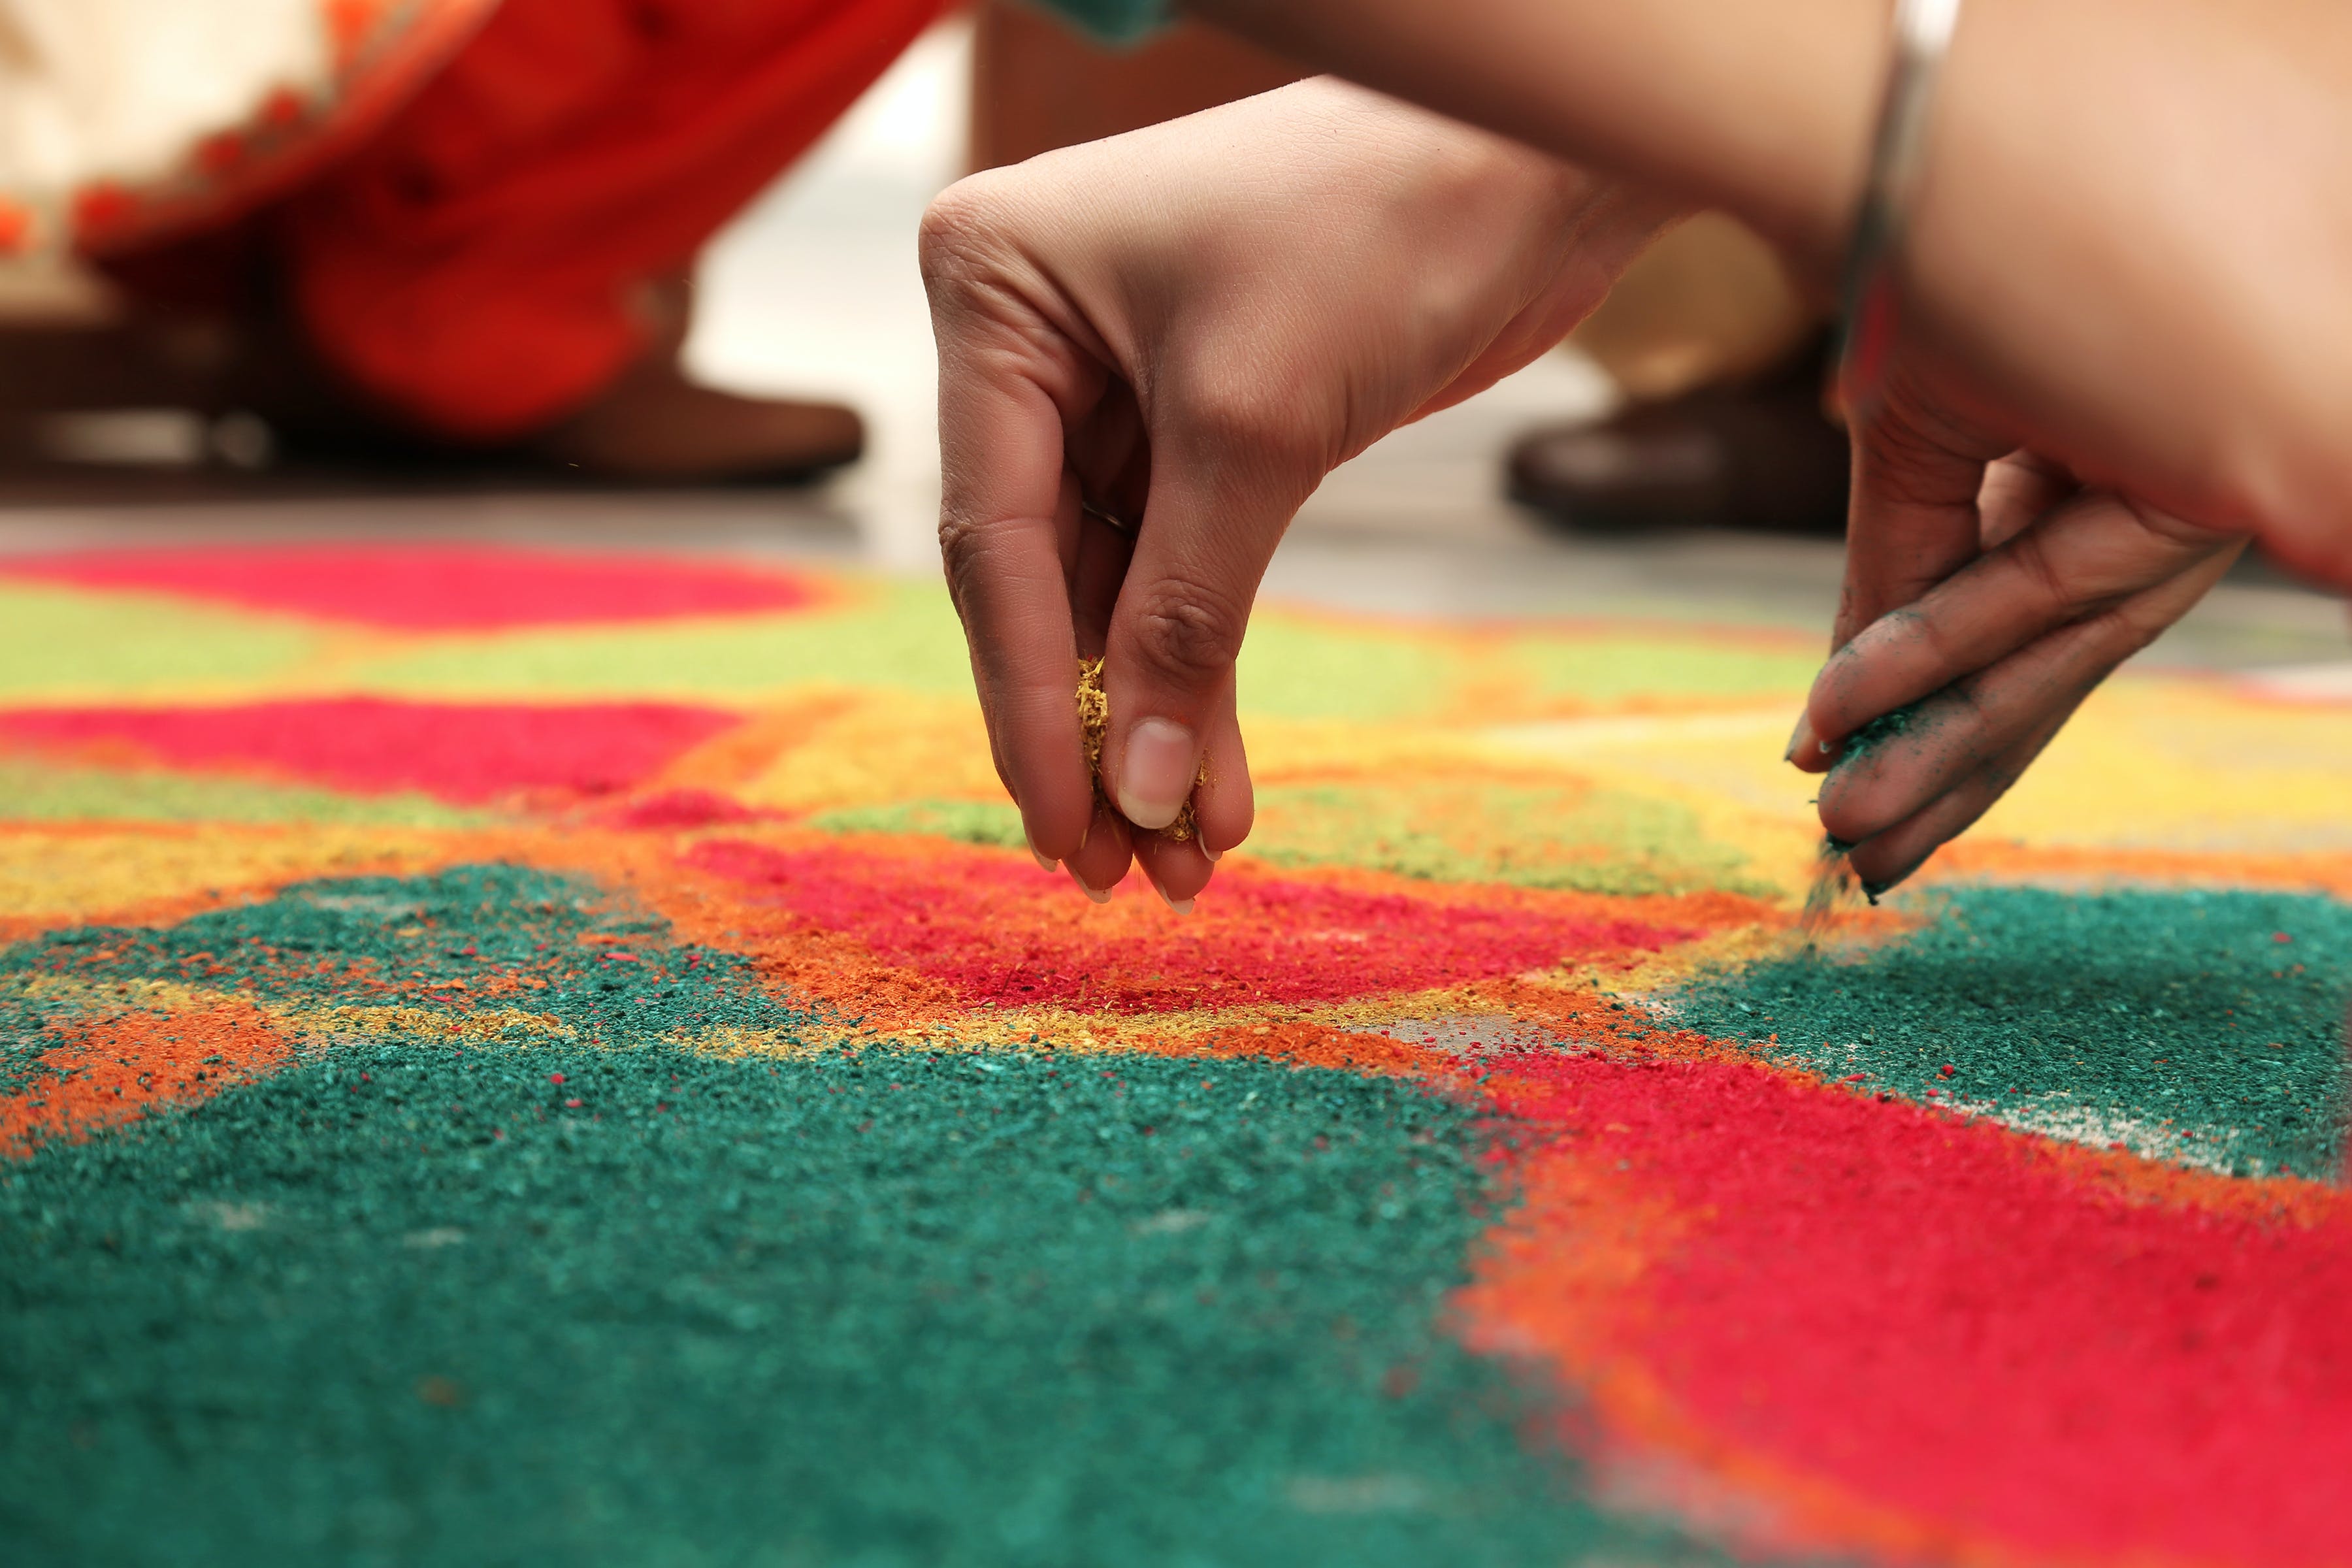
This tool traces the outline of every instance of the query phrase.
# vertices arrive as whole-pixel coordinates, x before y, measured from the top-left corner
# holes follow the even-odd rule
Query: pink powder
[[[101,588],[157,591],[247,608],[409,631],[467,630],[796,610],[816,602],[821,593],[810,581],[781,570],[740,563],[618,554],[558,552],[493,545],[371,544],[182,547],[0,557],[0,575]]]
[[[715,710],[651,703],[559,706],[430,704],[351,698],[262,703],[225,708],[26,710],[0,714],[0,742],[103,761],[155,763],[174,768],[254,773],[364,794],[415,790],[457,804],[482,804],[520,791],[550,790],[587,796],[607,794],[638,784],[686,751],[737,723],[737,715]]]
[[[1314,1001],[1414,990],[1501,976],[1602,954],[1654,952],[1693,933],[1639,921],[1570,912],[1534,900],[1505,900],[1493,907],[1294,881],[1228,866],[1192,919],[1160,918],[1148,889],[1133,882],[1122,896],[1133,908],[1095,910],[1065,879],[1003,852],[929,846],[920,853],[886,854],[854,846],[790,852],[734,840],[698,846],[689,863],[767,890],[771,898],[824,929],[856,936],[880,958],[945,984],[968,1003],[1075,1005],[1127,1013]]]

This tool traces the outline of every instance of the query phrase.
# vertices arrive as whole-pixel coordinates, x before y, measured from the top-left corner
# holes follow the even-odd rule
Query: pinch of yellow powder
[[[1076,699],[1082,732],[1082,746],[1097,797],[1116,812],[1118,807],[1103,779],[1101,764],[1106,734],[1110,719],[1108,701],[1102,684],[1102,659],[1080,660]],[[1188,797],[1171,824],[1160,830],[1162,837],[1179,842],[1190,841],[1197,834],[1197,820],[1193,802]],[[1195,783],[1203,785],[1209,779],[1204,758]]]

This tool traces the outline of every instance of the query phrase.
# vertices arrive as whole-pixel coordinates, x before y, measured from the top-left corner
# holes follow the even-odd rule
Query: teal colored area
[[[359,689],[403,695],[485,696],[526,692],[545,699],[655,695],[744,699],[790,687],[833,684],[966,695],[971,689],[971,667],[959,624],[938,583],[875,582],[857,584],[852,604],[794,614],[626,626],[552,628],[436,639],[432,645],[354,665],[345,678]]]
[[[265,901],[215,910],[167,928],[77,928],[0,951],[0,1089],[24,1082],[50,1044],[41,1029],[61,1008],[36,981],[62,978],[100,991],[116,982],[178,981],[267,1003],[316,1008],[396,1005],[455,1021],[466,1011],[459,994],[421,989],[425,982],[464,981],[469,996],[520,982],[495,1004],[546,1016],[590,1043],[715,1026],[771,1026],[778,1009],[740,957],[668,943],[667,924],[614,904],[589,884],[523,868],[481,864],[412,879],[358,878],[297,883]],[[511,1031],[519,1048],[538,1036],[519,1026]]]
[[[209,684],[264,681],[291,671],[315,652],[319,635],[292,622],[241,611],[208,608],[158,595],[112,594],[0,581],[0,700],[19,701],[34,697],[120,702],[151,694]]]
[[[1950,890],[1924,929],[1854,957],[1796,956],[1702,980],[1671,998],[1675,1022],[1722,1037],[1779,1042],[1766,1049],[1836,1077],[1864,1072],[1866,1085],[1923,1099],[1927,1091],[2031,1115],[2052,1107],[2088,1116],[2085,1130],[2155,1125],[2200,1131],[2197,1157],[2252,1174],[2277,1171],[2329,1178],[2341,1169],[2352,1080],[2347,1070],[2346,1007],[2352,999],[2352,906],[2321,896],[2248,891],[2129,890],[2073,894],[2034,889],[1990,887]]]
[[[971,844],[1013,848],[1024,847],[1026,840],[1019,812],[1011,803],[950,800],[924,800],[874,806],[845,808],[814,815],[804,821],[807,826],[837,833],[873,833],[937,837]]]
[[[72,766],[0,758],[0,819],[25,821],[144,821],[257,824],[304,823],[459,827],[496,820],[490,814],[462,810],[418,794],[361,796],[296,785],[190,773]]]
[[[346,1563],[681,1564],[1536,1564],[1691,1556],[1661,1529],[1606,1517],[1580,1498],[1569,1460],[1519,1441],[1529,1408],[1497,1368],[1460,1350],[1441,1321],[1486,1214],[1477,1112],[1408,1084],[1265,1062],[865,1050],[580,885],[501,867],[434,877],[318,883],[161,932],[75,931],[7,955],[9,974],[167,973],[206,954],[217,984],[279,996],[346,991],[369,961],[548,976],[537,1001],[584,1029],[572,1042],[457,1042],[446,1033],[308,1039],[294,1067],[200,1104],[42,1149],[0,1175],[0,1529],[11,1564]],[[707,1057],[664,1036],[722,1018],[782,1030],[810,1055]],[[620,938],[635,966],[583,958],[584,937]]]
[[[1578,636],[1531,634],[1507,643],[1505,668],[1527,671],[1543,695],[1603,704],[1636,700],[1683,697],[1747,698],[1784,695],[1800,700],[1811,686],[1822,660],[1812,648],[1780,648],[1695,637],[1626,634]]]

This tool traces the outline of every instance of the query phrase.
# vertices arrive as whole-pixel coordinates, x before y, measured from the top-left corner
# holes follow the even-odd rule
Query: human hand
[[[1952,420],[1925,416],[1914,390],[1892,401],[1858,439],[1853,540],[1833,654],[1816,680],[1790,746],[1790,760],[1804,771],[1827,773],[1817,804],[1825,831],[1849,848],[1849,866],[1873,897],[1907,877],[1943,844],[1968,828],[2014,784],[2094,688],[2193,605],[2244,549],[2244,533],[2200,526],[2107,489],[2084,486],[2062,467],[2021,452],[1985,461],[1982,439]]]
[[[2352,316],[2334,279],[2352,261],[2352,192],[2324,150],[2342,125],[2344,14],[2297,3],[2219,11],[2176,0],[2135,12],[2130,45],[2116,47],[2120,0],[1973,0],[1964,17],[1928,143],[1928,171],[1896,271],[1897,326],[1884,400],[1858,427],[1847,581],[1834,648],[1790,749],[1799,766],[1834,769],[1820,795],[1823,821],[1868,887],[1897,881],[1998,798],[2104,675],[2193,604],[2252,534],[2290,563],[2352,585],[2352,472],[2339,432],[2352,382],[2333,345]],[[1924,698],[1899,737],[1864,723]]]
[[[1263,570],[1292,516],[1328,470],[1398,426],[1476,392],[1557,342],[1674,213],[1672,204],[1362,89],[1325,79],[964,180],[935,202],[923,225],[922,258],[940,348],[943,552],[950,588],[964,624],[994,759],[1041,863],[1059,862],[1099,902],[1135,860],[1180,913],[1208,881],[1214,859],[1247,835],[1253,795],[1235,711],[1234,668]],[[1080,659],[1099,658],[1110,711],[1100,771],[1117,810],[1096,798],[1074,696]],[[1190,798],[1199,832],[1181,843],[1162,833]]]

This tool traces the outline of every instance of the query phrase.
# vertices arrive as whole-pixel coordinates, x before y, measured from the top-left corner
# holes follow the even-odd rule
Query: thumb
[[[1188,461],[1190,442],[1156,447],[1150,499],[1108,630],[1103,680],[1111,715],[1102,762],[1105,784],[1124,816],[1143,829],[1165,829],[1192,797],[1213,740],[1234,735],[1234,668],[1259,585],[1274,548],[1321,469],[1275,457],[1281,442],[1220,441],[1223,449],[1255,450],[1258,458],[1241,471],[1215,458]],[[1218,854],[1233,847],[1248,829],[1247,811],[1212,813],[1204,794],[1201,825],[1204,847]],[[1246,802],[1245,763],[1236,745],[1208,760],[1219,798]]]
[[[1999,452],[1979,450],[1936,420],[1916,418],[1901,401],[1891,401],[1855,431],[1844,580],[1832,637],[1832,653],[1791,739],[1789,760],[1803,771],[1820,772],[1831,765],[1832,749],[1846,731],[1832,727],[1841,706],[1832,699],[1843,665],[1835,656],[1864,628],[1917,598],[1975,558],[1981,550],[1978,498],[1989,460]]]

